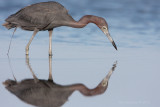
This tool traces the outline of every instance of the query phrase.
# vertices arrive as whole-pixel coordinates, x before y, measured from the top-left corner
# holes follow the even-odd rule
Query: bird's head
[[[104,18],[99,18],[99,23],[97,25],[108,38],[109,40],[112,44],[117,51],[117,47],[114,41],[110,35],[108,28],[108,25]]]

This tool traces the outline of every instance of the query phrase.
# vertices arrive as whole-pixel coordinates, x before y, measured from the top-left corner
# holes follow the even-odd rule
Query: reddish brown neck
[[[97,25],[97,27],[99,23],[101,19],[101,18],[96,16],[90,15],[85,15],[87,16],[83,16],[79,21],[76,21],[68,23],[67,27],[68,26],[76,28],[81,28],[85,27],[88,23],[93,23]]]
[[[70,89],[75,90],[73,91],[77,90],[80,91],[83,95],[87,96],[91,96],[100,94],[104,93],[107,88],[107,84],[104,88],[101,83],[95,88],[93,89],[88,89],[85,85],[81,84],[75,84],[71,86],[70,85]]]

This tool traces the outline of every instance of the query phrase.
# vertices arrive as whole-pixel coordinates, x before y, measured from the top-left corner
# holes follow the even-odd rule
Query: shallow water
[[[114,49],[105,36],[95,25],[91,24],[82,29],[77,29],[66,27],[61,27],[54,30],[53,39],[53,50],[52,69],[54,82],[63,85],[75,84],[76,83],[81,83],[91,89],[96,87],[107,74],[115,61],[119,62],[109,81],[108,89],[102,94],[96,96],[90,97],[83,96],[79,91],[75,91],[69,98],[69,100],[62,106],[67,107],[98,107],[96,106],[104,107],[108,106],[113,107],[118,106],[122,107],[126,106],[131,107],[143,107],[160,106],[159,100],[160,80],[159,66],[160,54],[160,27],[159,23],[160,15],[160,4],[159,0],[133,0],[135,1],[127,0],[86,0],[77,2],[73,0],[68,1],[60,1],[68,10],[76,21],[86,14],[91,14],[101,16],[105,18],[109,25],[109,30],[118,47],[118,52]],[[31,73],[26,63],[25,54],[25,47],[33,32],[24,31],[20,29],[17,30],[13,39],[10,52],[10,61],[11,67],[9,64],[8,58],[6,54],[7,52],[10,39],[13,30],[7,30],[1,26],[0,29],[0,69],[1,73],[0,78],[1,83],[8,79],[14,79],[12,75],[12,71],[18,82],[19,81],[29,78],[33,78]],[[32,69],[38,78],[47,80],[49,75],[48,41],[49,41],[47,30],[46,32],[39,32],[31,44],[29,58]],[[6,0],[0,0],[0,8],[1,17],[0,15],[1,24],[3,23],[5,18],[19,9],[27,5],[31,4],[36,1],[20,1],[16,0],[12,1]],[[0,95],[1,106],[9,107],[14,105],[15,106],[32,107],[32,106],[21,101],[17,97],[6,90],[4,85],[0,83],[1,97]]]

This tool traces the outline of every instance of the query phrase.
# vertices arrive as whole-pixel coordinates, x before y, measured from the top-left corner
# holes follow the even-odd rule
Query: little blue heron
[[[54,82],[53,78],[52,77],[52,56],[49,56],[49,76],[48,80],[42,79],[38,79],[38,78],[33,71],[29,61],[29,57],[30,56],[26,55],[26,63],[29,69],[32,74],[33,78],[27,79],[21,80],[23,81],[17,81],[13,73],[14,80],[9,79],[2,83],[4,84],[6,89],[14,95],[18,97],[20,99],[28,104],[30,104],[39,107],[61,107],[67,102],[69,97],[71,96],[74,91],[78,91],[85,96],[94,96],[102,94],[107,90],[109,82],[109,80],[115,69],[117,65],[117,61],[114,63],[112,67],[108,73],[103,79],[95,88],[91,89],[85,86],[84,84],[80,83],[73,84],[67,85],[62,85]],[[94,82],[93,80],[92,83]]]
[[[75,28],[81,28],[85,27],[88,23],[93,23],[97,25],[104,33],[108,38],[116,50],[117,50],[116,44],[115,43],[109,33],[108,29],[108,25],[104,18],[96,16],[90,15],[86,15],[82,17],[79,21],[75,21],[68,13],[68,12],[65,8],[65,7],[60,4],[56,2],[51,1],[49,2],[42,2],[30,5],[21,9],[17,12],[16,13],[9,16],[5,21],[7,21],[2,25],[4,26],[8,29],[15,28],[19,27],[25,30],[32,31],[34,31],[32,36],[26,47],[26,55],[30,54],[29,53],[29,46],[34,38],[38,31],[43,31],[48,30],[49,32],[49,55],[52,56],[52,36],[53,28],[59,27],[62,26],[67,26]]]

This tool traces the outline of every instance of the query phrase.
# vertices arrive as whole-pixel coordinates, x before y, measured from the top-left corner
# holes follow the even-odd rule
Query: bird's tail
[[[8,79],[8,81],[7,79],[4,83],[3,81],[3,85],[5,85],[7,87],[11,86],[16,85],[17,82],[13,80]]]
[[[6,22],[3,24],[1,25],[5,27],[8,29],[15,28],[16,26],[17,25],[12,23]]]

